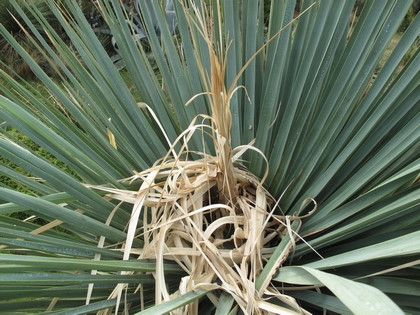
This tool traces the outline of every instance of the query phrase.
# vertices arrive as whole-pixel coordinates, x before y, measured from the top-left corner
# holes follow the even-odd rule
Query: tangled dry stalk
[[[230,99],[239,87],[226,89],[224,82],[226,65],[225,58],[227,47],[214,48],[211,29],[205,15],[193,6],[198,22],[191,22],[201,33],[210,48],[211,74],[201,68],[201,76],[206,85],[212,116],[199,115],[171,146],[169,153],[152,167],[131,177],[127,181],[142,180],[140,190],[134,192],[106,189],[110,198],[133,204],[132,217],[128,227],[127,239],[124,245],[124,260],[131,254],[137,254],[140,259],[153,259],[157,260],[155,304],[159,304],[192,290],[217,288],[226,292],[232,296],[245,314],[305,314],[294,299],[282,294],[270,286],[271,278],[288,256],[292,249],[300,222],[298,217],[288,218],[273,213],[278,204],[263,186],[265,175],[261,181],[237,161],[246,150],[260,151],[251,144],[231,149],[230,132],[232,120],[230,109]],[[196,131],[212,136],[216,155],[212,156],[202,152],[192,152],[201,159],[188,160],[189,153],[188,142]],[[163,259],[175,260],[185,271],[188,276],[182,279],[177,292],[168,292],[163,265]],[[198,314],[198,300],[184,308],[177,310],[174,314]],[[278,253],[268,269],[264,268],[282,240],[286,241],[282,251]],[[144,237],[144,247],[140,249],[131,247],[135,237]],[[269,299],[278,299],[299,313],[272,303]],[[120,298],[124,288],[122,283],[111,296]],[[219,297],[210,292],[210,300],[217,306]],[[180,142],[182,148],[178,153],[174,149]],[[148,108],[153,117],[153,112],[144,104],[138,104],[143,108]],[[142,217],[143,227],[136,226]]]
[[[290,232],[290,227],[283,216],[272,215],[276,202],[264,188],[261,181],[242,166],[234,164],[246,147],[232,149],[230,154],[238,153],[231,158],[235,182],[229,189],[230,195],[227,201],[223,191],[229,183],[224,180],[227,176],[220,166],[220,156],[203,155],[202,159],[191,161],[184,159],[186,152],[181,152],[175,157],[169,155],[157,163],[151,168],[135,175],[128,180],[142,179],[143,183],[139,191],[131,192],[108,189],[108,197],[133,204],[132,218],[129,224],[127,241],[124,246],[125,258],[132,254],[138,254],[140,259],[156,259],[156,304],[161,303],[192,290],[217,288],[229,293],[236,301],[246,314],[263,313],[285,314],[284,309],[266,301],[267,296],[276,297],[299,309],[294,301],[270,288],[271,277],[278,268],[272,269],[261,287],[257,288],[257,281],[266,263],[272,255],[281,239]],[[189,274],[183,280],[178,291],[172,294],[167,291],[163,266],[163,259],[174,260]],[[221,136],[213,126],[201,125],[193,125],[181,135],[180,139],[189,139],[198,128],[209,128],[218,136],[219,142]],[[294,237],[288,241],[289,245],[276,263],[277,268],[288,257]],[[198,302],[181,311],[177,314],[198,314]],[[132,248],[133,238],[144,237],[144,247],[140,249]],[[141,215],[143,227],[136,227]],[[121,293],[122,285],[115,293]],[[213,299],[217,304],[217,299],[214,295]]]

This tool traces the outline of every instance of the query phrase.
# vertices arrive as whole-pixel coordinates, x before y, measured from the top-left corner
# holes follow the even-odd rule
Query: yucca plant
[[[1,25],[0,32],[26,61],[52,94],[48,99],[2,72],[6,97],[0,97],[1,155],[34,175],[26,178],[3,163],[0,171],[29,188],[35,196],[0,187],[0,214],[19,212],[42,219],[37,224],[4,216],[0,220],[2,252],[0,256],[0,313],[43,312],[47,314],[327,314],[418,314],[420,246],[420,183],[418,179],[420,164],[420,57],[418,48],[402,71],[392,80],[396,68],[419,34],[420,18],[416,17],[375,79],[371,80],[377,64],[410,5],[409,1],[367,1],[354,27],[349,31],[354,1],[303,0],[300,13],[294,20],[295,0],[271,1],[269,25],[264,25],[264,1],[173,1],[180,41],[175,41],[168,27],[165,14],[159,1],[133,1],[141,13],[149,44],[160,73],[156,73],[118,1],[98,1],[99,8],[114,37],[140,99],[135,99],[96,37],[76,1],[65,1],[67,10],[47,0],[83,62],[69,48],[33,5],[25,6],[39,20],[54,46],[53,50],[20,9],[16,7],[48,54],[51,64],[57,64],[61,82],[53,82]],[[72,176],[30,150],[8,133],[5,124],[15,127],[72,169],[77,176]],[[156,34],[150,7],[161,34]]]

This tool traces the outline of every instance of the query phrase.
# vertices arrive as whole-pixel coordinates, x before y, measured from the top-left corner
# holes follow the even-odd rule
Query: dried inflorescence
[[[286,309],[268,301],[267,297],[282,299],[283,303],[301,309],[294,300],[270,288],[271,277],[286,259],[295,241],[289,219],[274,213],[277,203],[263,186],[265,176],[261,181],[237,162],[246,150],[253,150],[263,154],[251,144],[232,149],[230,135],[232,119],[230,111],[230,99],[237,89],[234,82],[228,90],[225,86],[225,76],[227,47],[213,48],[213,36],[205,15],[192,4],[197,21],[191,21],[191,27],[197,27],[208,45],[211,67],[210,75],[201,66],[201,75],[212,112],[212,116],[198,115],[186,130],[170,146],[168,154],[149,169],[134,175],[129,181],[142,180],[142,185],[138,191],[132,192],[108,189],[108,197],[133,204],[132,217],[128,227],[127,240],[123,247],[126,260],[130,254],[138,254],[140,259],[153,259],[157,260],[155,304],[159,304],[190,291],[200,289],[220,289],[231,295],[245,314],[278,314]],[[212,136],[215,156],[194,151],[201,159],[189,160],[188,142],[196,131]],[[185,271],[187,276],[182,279],[178,291],[168,292],[163,265],[163,259],[175,260]],[[281,241],[287,234],[290,238],[284,251],[279,255],[272,268],[264,273],[265,280],[258,280],[266,264]],[[182,314],[198,314],[198,300],[176,312]],[[141,250],[132,247],[134,237],[144,238],[144,246]],[[211,292],[209,298],[217,304],[218,298]],[[115,292],[115,297],[122,293],[121,285]],[[154,113],[146,104],[140,104],[144,108],[148,108],[154,118]],[[178,153],[174,149],[179,143],[182,147]],[[197,124],[198,118],[210,123]],[[142,218],[142,226],[138,227],[139,218]]]
[[[187,152],[182,151],[175,154],[172,149],[166,157],[149,169],[134,175],[129,181],[142,180],[140,190],[131,192],[124,190],[107,189],[109,198],[133,204],[132,218],[129,224],[126,243],[123,248],[127,258],[131,254],[138,254],[140,259],[157,259],[156,280],[156,304],[192,290],[218,288],[231,294],[243,310],[250,314],[261,309],[265,309],[271,304],[262,299],[266,294],[282,296],[269,290],[270,281],[263,283],[264,287],[257,288],[256,283],[259,275],[281,240],[288,231],[284,216],[274,215],[275,201],[264,188],[261,181],[236,161],[246,148],[242,147],[231,152],[239,151],[232,160],[235,182],[231,188],[236,199],[226,200],[226,196],[220,197],[220,184],[225,185],[226,174],[220,167],[219,157],[202,154],[202,159],[186,161]],[[185,271],[188,276],[184,278],[177,293],[167,291],[163,259],[175,260]],[[178,139],[189,139],[197,129],[193,124]],[[144,247],[140,249],[132,247],[133,239],[137,237],[144,239]],[[183,311],[187,314],[195,314],[198,306],[193,304]],[[283,255],[279,265],[289,256]],[[136,226],[142,218],[142,227]],[[213,129],[212,134],[218,134],[217,129]],[[215,128],[203,125],[199,128]]]

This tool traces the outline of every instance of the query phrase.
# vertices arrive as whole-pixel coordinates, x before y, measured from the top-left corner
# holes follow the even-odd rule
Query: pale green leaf
[[[324,285],[335,295],[351,310],[353,314],[359,315],[367,315],[388,314],[392,315],[401,314],[405,314],[384,293],[373,287],[324,272],[308,267],[300,266],[302,267],[286,267],[282,268],[276,280],[290,283],[294,283],[294,276],[298,276],[299,283],[303,283],[310,285],[318,285],[321,283]],[[288,273],[290,269],[292,274]]]

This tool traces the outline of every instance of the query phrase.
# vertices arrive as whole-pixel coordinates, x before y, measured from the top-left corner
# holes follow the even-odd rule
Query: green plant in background
[[[415,17],[415,16],[414,12],[413,7],[410,7],[400,26],[399,31],[402,32],[406,30],[408,28],[412,21]]]
[[[21,27],[22,25],[27,31],[26,23],[20,16],[10,0],[0,0],[0,20],[5,28],[14,38],[18,42],[29,52],[31,52],[32,58],[45,67],[47,72],[53,75],[52,70],[46,67],[49,64],[45,62],[42,52],[38,50],[34,44],[29,41]],[[3,36],[0,36],[0,61],[5,65],[1,65],[1,69],[6,70],[11,74],[13,73],[21,77],[30,78],[34,76],[28,64],[24,61]],[[45,0],[37,0],[33,1],[33,5],[37,7],[39,11],[49,22],[52,26],[53,24],[57,31],[59,28],[59,24],[50,10]],[[29,21],[34,27],[38,31],[45,37],[41,24],[37,21],[36,17],[30,14],[27,10]],[[23,1],[16,1],[21,5],[25,2]]]
[[[402,61],[402,65],[403,63],[404,65],[408,63],[416,52],[416,51],[420,46],[420,35],[414,42],[412,46],[407,52]]]
[[[132,3],[129,1],[122,2],[122,6],[126,13],[126,23],[134,30],[134,39],[140,43],[138,44],[143,44],[146,49],[150,48],[147,33],[144,27],[144,18],[137,0]],[[118,43],[109,26],[105,26],[101,28],[100,33],[106,34],[110,35],[112,46],[114,50],[111,58],[114,62],[118,70],[120,70],[125,67],[124,59],[122,56],[118,47]],[[166,0],[162,2],[163,9],[165,13],[167,24],[171,34],[175,35],[177,26],[176,17],[174,9],[173,0]],[[155,17],[153,6],[148,2],[148,7],[146,12],[152,20],[154,30],[160,37],[160,27],[158,22]],[[153,52],[151,55],[153,59]]]
[[[1,26],[0,31],[55,97],[36,95],[4,72],[0,72],[8,87],[0,99],[0,121],[6,121],[75,171],[77,178],[16,143],[3,127],[0,139],[0,154],[43,181],[9,174],[38,195],[33,196],[0,187],[0,214],[22,212],[42,218],[47,224],[37,224],[2,216],[0,223],[0,244],[9,252],[0,254],[0,313],[33,312],[82,314],[119,312],[149,314],[306,314],[310,313],[369,314],[418,313],[420,245],[419,223],[420,57],[418,48],[394,80],[393,73],[420,33],[420,18],[416,16],[373,83],[371,79],[379,60],[411,4],[404,1],[367,1],[349,38],[348,33],[353,1],[303,1],[295,30],[290,31],[296,1],[272,1],[268,29],[264,31],[264,1],[173,2],[182,48],[174,41],[160,2],[135,2],[143,16],[148,38],[159,72],[159,80],[144,49],[138,42],[118,1],[98,1],[102,16],[110,28],[141,101],[134,98],[75,1],[65,3],[70,14],[47,1],[81,58],[83,64],[33,5],[24,6],[38,18],[56,52],[18,8],[14,6],[48,54],[50,63],[58,65],[57,73],[65,88],[50,79],[26,50]],[[155,21],[147,13],[153,7]],[[76,126],[65,113],[77,121]]]
[[[90,24],[94,31],[97,35],[98,39],[101,43],[104,48],[110,55],[115,53],[112,41],[112,34],[109,33],[109,30],[102,17],[97,7],[95,0],[90,0],[86,1],[81,1],[79,4],[82,11],[85,17]]]
[[[31,52],[31,56],[44,70],[50,76],[57,77],[54,69],[57,65],[50,65],[44,58],[45,50],[36,48],[39,42],[33,42],[29,41],[22,27],[31,33],[31,30],[26,26],[26,22],[21,18],[16,9],[12,4],[10,0],[0,0],[0,20],[8,32],[16,39],[18,43],[24,47],[26,51]],[[0,35],[0,55],[1,69],[17,77],[21,77],[27,80],[35,77],[30,67],[10,45],[4,37]],[[111,36],[105,31],[106,28],[99,13],[96,8],[95,2],[91,0],[89,1],[81,1],[80,8],[96,33],[100,41],[104,47],[110,53],[115,53],[111,40]],[[34,0],[33,4],[50,24],[54,27],[58,34],[63,37],[67,44],[71,45],[57,20],[45,0]],[[37,20],[35,16],[25,9],[23,0],[19,0],[15,2],[24,10],[28,17],[30,22],[37,30],[44,39],[48,40],[47,34],[45,34],[41,24]],[[57,5],[63,8],[66,4],[61,1],[57,1]]]

